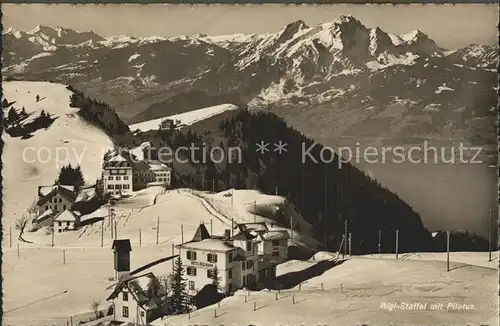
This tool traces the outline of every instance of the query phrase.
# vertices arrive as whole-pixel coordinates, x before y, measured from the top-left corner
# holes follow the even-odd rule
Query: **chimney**
[[[225,229],[224,235],[224,239],[225,241],[229,241],[231,237],[231,230],[229,229]]]
[[[114,240],[113,242],[112,249],[114,253],[114,261],[115,279],[118,280],[124,276],[130,275],[130,258],[131,244],[129,239],[125,239],[123,240]]]

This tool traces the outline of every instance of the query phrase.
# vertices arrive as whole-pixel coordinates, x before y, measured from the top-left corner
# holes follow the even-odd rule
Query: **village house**
[[[167,309],[161,299],[163,295],[163,290],[159,281],[153,273],[150,272],[143,275],[125,277],[120,280],[106,300],[113,303],[114,320],[123,323],[131,323],[134,325],[148,325],[156,319],[166,314]]]
[[[132,162],[120,153],[114,152],[109,154],[109,157],[103,161],[102,180],[103,191],[111,195],[116,195],[131,192],[133,189],[133,171]]]
[[[67,209],[71,209],[76,199],[76,195],[73,186],[63,185],[55,185],[51,186],[38,186],[38,199],[36,203],[37,210],[36,215],[32,222],[35,228],[39,228],[53,225],[54,217],[59,213]]]
[[[185,277],[188,283],[188,294],[193,296],[205,286],[213,282],[214,270],[217,269],[221,291],[231,294],[234,290],[256,284],[257,282],[276,277],[276,266],[279,262],[272,260],[266,260],[259,256],[257,244],[258,237],[245,230],[232,237],[230,230],[226,230],[224,236],[211,236],[205,226],[201,223],[192,240],[177,246],[185,271]],[[263,266],[259,268],[259,260],[263,261]]]
[[[167,118],[165,119],[164,119],[160,122],[159,127],[160,130],[173,130],[181,123],[180,120],[176,120]]]
[[[158,162],[150,162],[149,164],[150,170],[154,173],[155,177],[155,181],[153,182],[148,183],[147,187],[161,185],[163,186],[170,187],[171,183],[171,168],[168,166],[162,163]]]
[[[247,231],[256,236],[257,240],[258,254],[262,256],[264,255],[268,256],[279,257],[284,260],[288,259],[288,248],[290,236],[287,230],[276,228],[273,226],[269,227],[265,222],[256,222],[252,223],[247,223],[237,224],[234,229],[240,232]]]
[[[54,222],[53,226],[54,228],[54,232],[59,233],[66,231],[74,230],[77,229],[80,223],[80,219],[79,215],[67,209],[57,214],[54,218]]]
[[[164,290],[156,276],[151,271],[142,275],[132,275],[130,271],[130,253],[132,250],[130,240],[126,239],[113,240],[112,248],[114,256],[114,267],[116,284],[113,291],[106,300],[112,303],[113,307],[113,320],[124,323],[132,323],[135,325],[148,325],[154,320],[166,314],[167,308],[161,299],[165,295]]]
[[[55,185],[51,186],[38,186],[38,200],[36,204],[37,206],[37,215],[41,215],[46,211],[51,210],[56,213],[57,213],[70,208],[74,204],[76,196],[74,187],[66,185]]]
[[[129,193],[133,191],[137,191],[152,186],[165,185],[169,186],[171,183],[171,168],[163,164],[156,162],[149,162],[146,160],[140,160],[130,152],[125,150],[119,152],[116,150],[105,155],[103,164],[102,177],[102,182],[103,192],[112,195],[117,195]]]

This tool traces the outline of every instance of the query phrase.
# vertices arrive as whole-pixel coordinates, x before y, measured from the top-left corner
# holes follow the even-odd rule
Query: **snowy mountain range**
[[[442,48],[425,34],[418,30],[402,35],[388,33],[378,28],[368,28],[353,16],[343,16],[334,21],[310,27],[300,20],[289,24],[277,33],[243,35],[159,37],[137,38],[122,36],[104,38],[92,32],[77,32],[69,29],[39,26],[27,33],[10,29],[4,30],[4,77],[31,80],[50,80],[74,85],[89,95],[110,103],[127,123],[136,123],[209,106],[230,103],[255,109],[272,110],[291,122],[327,115],[322,121],[338,136],[352,135],[397,137],[404,136],[475,136],[479,129],[482,138],[490,138],[495,125],[484,121],[496,115],[496,70],[499,54],[495,47],[473,44],[464,48],[450,51]],[[306,132],[322,126],[304,126]]]

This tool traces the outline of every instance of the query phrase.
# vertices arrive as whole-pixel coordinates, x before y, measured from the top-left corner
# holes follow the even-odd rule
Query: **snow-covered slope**
[[[103,132],[85,121],[77,114],[78,108],[69,107],[69,98],[72,93],[64,85],[45,82],[19,82],[4,82],[2,86],[5,98],[10,102],[15,102],[12,106],[19,110],[24,107],[31,119],[40,115],[41,109],[57,118],[48,129],[42,129],[33,133],[33,137],[28,139],[14,138],[4,132],[2,136],[4,147],[2,155],[3,195],[3,213],[2,220],[5,231],[19,217],[23,214],[36,197],[38,186],[51,185],[57,177],[60,168],[70,162],[73,166],[80,163],[86,182],[92,184],[100,175],[102,154],[112,147],[112,142]],[[37,94],[42,99],[36,103]],[[5,110],[5,115],[10,108]]]
[[[171,316],[154,321],[153,325],[161,326],[170,325],[287,325],[392,325],[396,320],[398,325],[415,325],[419,324],[494,325],[498,324],[498,291],[494,284],[498,282],[497,271],[493,269],[452,262],[450,266],[452,270],[447,273],[443,262],[401,260],[389,259],[370,259],[354,257],[317,275],[305,277],[312,270],[321,268],[317,261],[291,261],[279,266],[277,270],[278,275],[298,285],[286,290],[252,292],[240,291],[216,305],[209,306],[186,315]]]
[[[163,118],[156,119],[143,122],[136,124],[130,126],[130,130],[134,131],[137,130],[143,131],[143,132],[151,130],[157,130],[161,122],[166,119],[179,120],[180,122],[180,126],[188,126],[200,121],[204,120],[217,115],[224,113],[224,112],[238,109],[238,107],[234,105],[230,104],[224,104],[200,109],[184,113],[174,115]]]

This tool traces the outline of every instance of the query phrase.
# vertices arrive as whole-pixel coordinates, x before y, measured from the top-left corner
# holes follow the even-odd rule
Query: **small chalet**
[[[37,216],[41,215],[46,211],[51,210],[56,213],[61,212],[67,209],[70,209],[74,203],[76,198],[75,188],[73,186],[65,185],[55,185],[51,186],[38,186],[38,200],[36,204],[37,206]]]
[[[75,213],[67,209],[62,212],[61,212],[54,217],[54,232],[59,233],[66,231],[74,230],[79,226],[80,222],[80,216]]]
[[[150,272],[143,275],[137,276],[127,276],[121,279],[115,287],[114,291],[110,294],[107,300],[113,303],[114,320],[120,322],[127,323],[132,323],[135,325],[150,325],[151,322],[167,314],[167,305],[161,300],[165,293],[158,279],[153,273]]]

